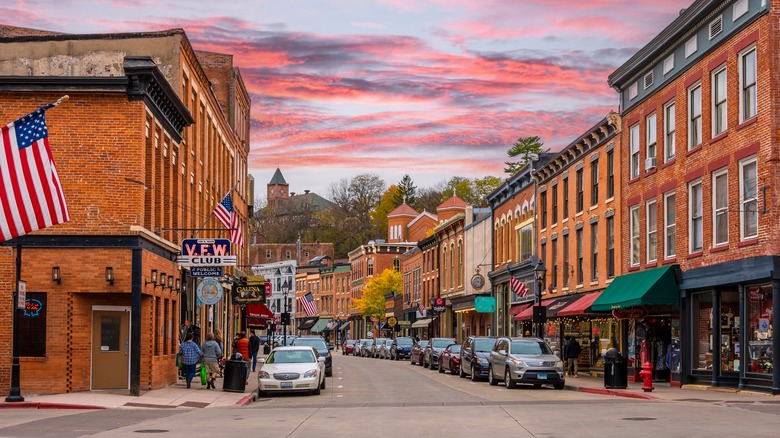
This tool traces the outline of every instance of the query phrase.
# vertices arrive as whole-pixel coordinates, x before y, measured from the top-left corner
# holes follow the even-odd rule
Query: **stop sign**
[[[267,298],[270,298],[272,294],[272,286],[271,282],[268,282],[268,281],[264,283],[265,289],[265,293]]]

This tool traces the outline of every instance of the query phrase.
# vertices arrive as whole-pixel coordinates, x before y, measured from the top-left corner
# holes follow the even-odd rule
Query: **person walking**
[[[215,339],[214,334],[210,333],[207,336],[207,340],[202,344],[201,348],[203,356],[203,362],[202,366],[206,366],[208,374],[207,389],[215,389],[215,380],[220,371],[219,366],[219,359],[222,355],[222,349]]]
[[[257,358],[260,350],[260,346],[261,342],[260,338],[256,335],[256,331],[252,328],[250,331],[251,334],[249,338],[249,346],[251,358],[252,366],[252,372],[256,371]]]
[[[193,342],[193,333],[187,333],[185,337],[185,343],[180,344],[179,351],[182,355],[182,361],[186,382],[186,387],[191,388],[191,383],[196,371],[196,365],[203,355],[201,350],[196,343]]]
[[[567,362],[567,375],[578,378],[578,360],[581,353],[582,349],[576,338],[572,337],[567,343],[565,349],[565,354]]]
[[[241,332],[237,334],[237,338],[234,342],[234,354],[237,353],[241,355],[245,365],[246,369],[246,385],[249,381],[250,353],[249,341],[246,337],[246,332]]]
[[[216,329],[214,332],[214,339],[219,346],[222,353],[218,359],[219,369],[219,378],[223,377],[224,361],[225,348],[224,345],[222,333],[220,329]]]

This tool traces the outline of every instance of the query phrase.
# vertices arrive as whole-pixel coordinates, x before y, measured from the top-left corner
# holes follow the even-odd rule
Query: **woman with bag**
[[[207,389],[215,389],[215,380],[220,371],[219,360],[223,353],[221,347],[215,339],[214,334],[210,333],[207,335],[207,339],[201,346],[203,354],[203,362],[202,366],[204,366],[208,374],[206,382],[207,384]]]
[[[196,372],[196,366],[202,355],[203,355],[201,349],[192,341],[193,337],[193,333],[186,333],[185,342],[180,345],[179,351],[182,355],[182,361],[186,382],[186,387],[191,388],[191,382]]]

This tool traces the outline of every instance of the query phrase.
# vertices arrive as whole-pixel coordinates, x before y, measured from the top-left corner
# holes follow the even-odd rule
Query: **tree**
[[[372,214],[372,217],[374,228],[379,235],[383,236],[387,236],[388,232],[388,222],[387,215],[401,204],[394,201],[397,197],[400,189],[398,185],[391,185],[384,193],[381,198],[378,205]]]
[[[400,293],[403,289],[403,278],[400,272],[390,269],[385,269],[382,273],[368,280],[363,291],[362,297],[352,301],[359,313],[364,317],[375,316],[380,320],[384,318],[385,314],[385,296],[394,293]]]
[[[504,170],[505,173],[512,175],[516,173],[531,161],[536,159],[542,153],[547,151],[542,148],[543,144],[539,136],[530,136],[528,137],[520,137],[506,153],[511,157],[520,157],[520,161],[514,162],[508,161],[504,163],[508,166]]]
[[[335,258],[345,257],[349,251],[366,242],[384,235],[379,233],[373,220],[373,215],[379,204],[382,195],[385,191],[385,183],[380,177],[374,174],[360,174],[351,179],[342,179],[330,186],[329,191],[329,198],[335,205],[329,212],[319,215],[318,219],[322,225],[321,240],[334,242]]]
[[[422,211],[424,210],[436,214],[436,208],[446,199],[444,195],[444,190],[446,190],[446,182],[442,181],[431,187],[420,189],[419,193],[416,197],[416,200],[414,204],[410,204],[418,211]]]
[[[416,202],[416,192],[417,188],[414,184],[411,178],[408,174],[405,174],[401,180],[398,185],[399,190],[397,191],[395,196],[393,200],[395,204],[395,207],[400,206],[403,202],[411,206]]]
[[[459,176],[454,176],[447,182],[447,186],[442,193],[445,200],[453,196],[457,196],[465,202],[474,207],[487,207],[487,196],[499,186],[502,182],[500,178],[489,176],[479,179],[471,179]]]

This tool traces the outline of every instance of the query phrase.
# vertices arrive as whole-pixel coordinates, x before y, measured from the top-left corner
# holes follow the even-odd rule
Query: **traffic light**
[[[290,323],[290,314],[289,312],[285,312],[281,314],[281,320],[280,320],[282,325],[289,325]]]

